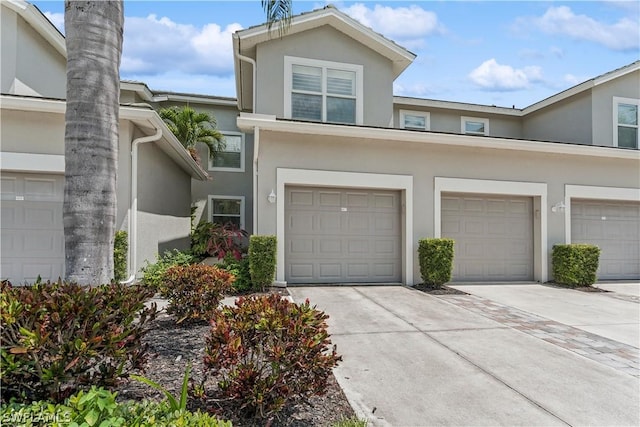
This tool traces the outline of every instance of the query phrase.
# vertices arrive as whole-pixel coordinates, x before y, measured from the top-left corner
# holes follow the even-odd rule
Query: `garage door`
[[[286,187],[285,278],[289,283],[377,283],[401,281],[401,198],[399,192],[371,190],[299,187]]]
[[[603,279],[640,279],[640,203],[628,202],[586,200],[571,200],[571,242],[576,243],[588,243],[598,245],[601,250],[598,278]]]
[[[17,174],[3,173],[1,177],[1,195],[2,201],[0,226],[2,255],[0,277],[16,284],[35,281],[39,274],[45,280],[54,280],[63,275],[64,263],[64,243],[62,214],[63,192],[63,176],[57,175]]]
[[[533,280],[533,201],[530,197],[444,194],[441,201],[442,236],[455,239],[455,252],[453,280],[460,281],[526,281]]]

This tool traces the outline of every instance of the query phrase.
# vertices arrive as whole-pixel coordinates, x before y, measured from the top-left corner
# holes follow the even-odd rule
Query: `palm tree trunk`
[[[66,279],[84,285],[108,283],[113,277],[113,246],[116,217],[116,187],[119,128],[119,68],[122,50],[124,14],[122,1],[87,1],[65,0],[65,23],[67,58],[67,95],[65,139],[65,187],[63,212],[65,243],[65,257]]]

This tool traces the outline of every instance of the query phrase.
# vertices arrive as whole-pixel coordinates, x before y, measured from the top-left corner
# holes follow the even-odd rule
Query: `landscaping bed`
[[[422,292],[427,293],[433,295],[468,295],[467,293],[447,286],[446,285],[436,286],[421,283],[419,284],[413,285],[413,288]]]

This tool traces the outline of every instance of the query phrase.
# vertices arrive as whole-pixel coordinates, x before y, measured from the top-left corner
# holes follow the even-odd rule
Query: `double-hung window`
[[[628,98],[614,97],[613,100],[614,126],[613,139],[615,147],[637,149],[639,148],[639,130],[638,121],[640,100]]]
[[[430,113],[428,112],[413,111],[407,110],[399,110],[400,122],[400,128],[404,129],[423,130],[430,130]]]
[[[224,131],[223,133],[225,140],[225,150],[216,153],[216,157],[213,160],[209,159],[209,170],[236,172],[242,172],[245,170],[244,157],[244,149],[245,143],[243,134],[239,132],[228,132]]]
[[[361,65],[347,64],[285,56],[285,114],[287,118],[325,122],[353,124],[361,124],[363,115],[362,82],[363,67]]]
[[[245,198],[242,196],[235,196],[211,195],[209,198],[209,207],[210,221],[222,225],[229,223],[233,224],[240,228],[244,228],[244,212]]]
[[[484,118],[466,117],[462,116],[461,119],[461,132],[465,134],[474,135],[489,135],[489,119]]]

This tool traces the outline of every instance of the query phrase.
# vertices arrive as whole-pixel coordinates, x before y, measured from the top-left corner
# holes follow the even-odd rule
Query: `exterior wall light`
[[[561,213],[565,211],[566,206],[562,200],[551,207],[551,211],[555,213]]]
[[[277,197],[273,189],[272,189],[270,193],[267,198],[268,202],[273,204],[274,203],[276,202]]]

